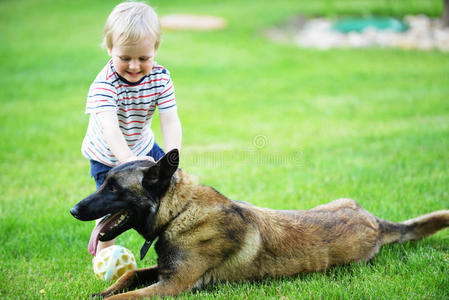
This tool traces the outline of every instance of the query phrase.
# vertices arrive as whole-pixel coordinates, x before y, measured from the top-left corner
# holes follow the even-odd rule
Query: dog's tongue
[[[95,256],[96,254],[98,244],[99,240],[99,235],[103,226],[99,225],[101,224],[101,222],[96,225],[91,234],[91,235],[88,246],[88,250],[91,255]]]
[[[124,211],[120,211],[112,215],[108,215],[104,217],[98,222],[97,223],[91,234],[91,235],[88,246],[88,250],[91,255],[95,256],[96,254],[100,233],[106,228],[110,228],[114,226],[118,222],[120,222],[120,217],[122,216],[123,212]]]

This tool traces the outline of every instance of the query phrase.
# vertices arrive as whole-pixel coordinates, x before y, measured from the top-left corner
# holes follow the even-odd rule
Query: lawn
[[[179,112],[184,131],[181,164],[186,171],[197,175],[202,183],[211,185],[230,198],[248,201],[260,206],[281,209],[307,209],[341,197],[350,197],[381,218],[400,221],[435,210],[449,209],[449,54],[435,51],[424,52],[395,49],[335,50],[321,51],[271,43],[262,34],[263,30],[297,14],[330,16],[372,14],[401,16],[412,12],[438,16],[443,8],[441,0],[289,1],[235,1],[167,1],[153,0],[153,4],[160,15],[175,13],[213,14],[225,17],[229,26],[223,31],[197,32],[165,31],[157,60],[171,71],[176,89]],[[89,176],[89,163],[79,152],[89,118],[83,113],[89,84],[108,60],[106,53],[100,46],[104,21],[117,1],[71,1],[1,0],[0,5],[0,138],[0,299],[81,299],[108,286],[106,282],[95,280],[87,244],[94,222],[78,222],[69,213],[69,209],[96,188]],[[348,299],[449,299],[449,229],[422,241],[385,246],[371,262],[333,268],[327,271],[253,283],[225,283],[182,295],[180,299],[258,299],[262,297],[272,299]],[[128,231],[117,241],[137,255],[143,240],[135,231]],[[138,263],[139,267],[155,264],[155,252],[151,249],[146,258]],[[152,122],[158,141],[161,137],[157,119]]]

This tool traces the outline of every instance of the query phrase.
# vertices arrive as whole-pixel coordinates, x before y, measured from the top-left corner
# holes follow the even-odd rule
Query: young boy
[[[154,61],[160,42],[161,31],[157,15],[149,5],[141,2],[125,2],[116,6],[108,17],[104,29],[104,44],[111,59],[96,77],[89,90],[85,112],[90,115],[88,127],[82,146],[82,154],[91,161],[91,174],[95,180],[97,188],[101,186],[108,171],[113,167],[122,163],[138,159],[157,160],[165,154],[154,140],[151,124],[152,117],[157,107],[159,111],[161,128],[165,149],[168,151],[175,148],[181,149],[182,131],[180,121],[178,117],[174,89],[169,72]],[[89,244],[89,252],[94,256],[99,251],[114,244],[114,240],[98,243],[98,249],[92,238]]]

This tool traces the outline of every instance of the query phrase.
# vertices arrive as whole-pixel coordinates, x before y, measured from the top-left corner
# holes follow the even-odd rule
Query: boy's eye
[[[120,60],[124,61],[128,61],[131,59],[128,57],[120,57],[119,56]]]
[[[147,61],[151,58],[149,57],[140,57],[139,60],[142,61]]]

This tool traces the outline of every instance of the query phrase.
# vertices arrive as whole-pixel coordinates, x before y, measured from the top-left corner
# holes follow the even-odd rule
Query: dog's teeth
[[[105,233],[101,233],[99,234],[101,237],[105,235]]]
[[[124,220],[126,216],[125,215],[121,215],[119,221],[123,221]]]

